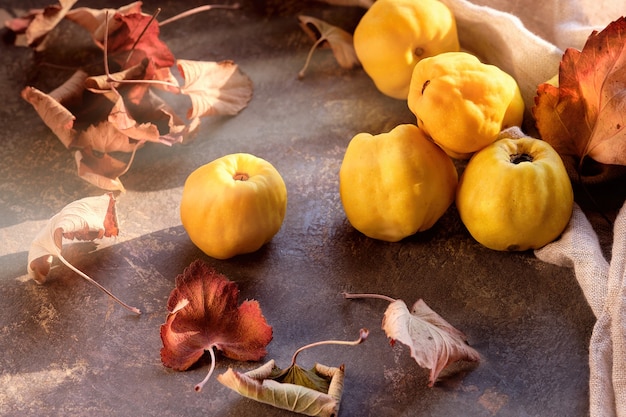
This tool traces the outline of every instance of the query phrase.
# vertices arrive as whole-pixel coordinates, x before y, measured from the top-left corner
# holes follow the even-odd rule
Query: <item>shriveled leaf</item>
[[[182,93],[189,95],[192,105],[187,114],[187,119],[194,119],[200,117],[214,115],[235,115],[245,108],[252,97],[253,89],[253,84],[249,77],[241,71],[235,63],[229,60],[218,62],[211,62],[184,60],[178,59],[177,66],[184,79],[184,86],[180,89]]]
[[[164,365],[178,371],[187,370],[203,356],[205,351],[219,350],[228,358],[244,361],[257,361],[267,354],[265,348],[272,338],[272,327],[267,324],[257,301],[248,300],[238,305],[239,291],[236,284],[200,260],[196,260],[176,278],[176,287],[172,290],[167,303],[169,313],[165,322],[161,327],[161,337],[163,344],[161,351],[161,359]]]
[[[86,29],[92,36],[96,43],[102,47],[105,35],[105,33],[111,34],[121,27],[123,23],[112,19],[116,14],[124,15],[141,13],[142,1],[137,1],[121,7],[117,9],[106,8],[102,9],[96,9],[85,7],[81,7],[70,10],[66,15],[66,18],[78,24]],[[109,22],[108,31],[105,24],[107,13],[109,17]]]
[[[42,92],[34,87],[27,87],[22,90],[21,94],[22,98],[31,104],[39,115],[42,120],[52,131],[56,135],[66,148],[69,148],[76,135],[74,127],[75,116],[67,109],[51,96]]]
[[[28,255],[27,269],[30,276],[37,282],[42,284],[46,281],[55,257],[72,270],[107,294],[124,307],[135,313],[140,314],[139,310],[124,303],[95,281],[69,263],[62,255],[62,249],[63,239],[72,240],[91,241],[105,237],[113,237],[118,235],[119,231],[114,199],[113,194],[109,193],[94,197],[87,197],[73,202],[64,207],[61,211],[52,217],[37,235],[31,244]]]
[[[565,51],[559,69],[559,87],[546,83],[539,86],[533,111],[541,138],[550,143],[562,156],[573,156],[581,165],[583,159],[587,157],[604,164],[626,165],[626,17],[621,17],[599,32],[595,31],[591,34],[581,51],[570,48]]]
[[[42,9],[32,9],[25,15],[12,20],[5,25],[18,34],[22,33],[25,34],[25,44],[30,47],[41,45],[44,39],[49,32],[53,30],[77,1],[78,0],[61,0],[56,4],[50,5]],[[42,46],[37,49],[42,49]]]
[[[480,360],[480,355],[468,345],[465,335],[451,325],[439,315],[427,306],[425,302],[420,299],[415,303],[410,311],[405,303],[401,300],[394,300],[388,307],[384,314],[382,326],[387,335],[393,342],[399,341],[410,348],[411,355],[421,367],[430,369],[429,386],[433,386],[442,370],[450,364],[462,360],[475,362]]]
[[[128,170],[129,162],[121,161],[106,154],[94,154],[90,148],[85,148],[74,153],[75,160],[79,177],[99,188],[110,191],[118,191],[125,192],[125,188],[118,177]]]
[[[101,196],[84,198],[69,204],[49,220],[45,227],[40,231],[31,244],[28,256],[28,274],[39,283],[45,282],[54,256],[60,256],[62,248],[62,239],[91,240],[118,235],[119,230],[115,208],[115,200],[112,194],[108,193]]]
[[[323,392],[297,384],[285,382],[279,382],[273,379],[272,375],[281,372],[277,368],[273,359],[259,368],[245,373],[235,372],[230,368],[224,373],[217,376],[219,382],[243,396],[279,408],[310,416],[332,417],[338,415],[343,388],[344,376],[344,367],[330,367],[318,364],[312,370],[322,378],[329,381],[328,392]]]
[[[327,45],[331,48],[334,56],[341,68],[350,69],[360,64],[353,45],[353,36],[344,30],[319,19],[309,16],[300,15],[298,18],[301,27],[308,36],[315,42],[310,51],[304,67],[299,74],[299,78],[303,77],[315,47]]]

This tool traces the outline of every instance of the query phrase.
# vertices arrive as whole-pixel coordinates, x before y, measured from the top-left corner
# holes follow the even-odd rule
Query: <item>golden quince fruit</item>
[[[198,168],[189,175],[184,184],[180,208],[180,215],[183,226],[193,243],[209,256],[219,259],[226,259],[236,255],[254,252],[270,241],[281,227],[286,212],[287,198],[286,186],[279,172],[266,160],[247,153],[237,153],[224,156]]]
[[[418,126],[422,129],[454,159],[468,159],[475,152],[493,142],[501,131],[509,127],[521,126],[525,107],[518,84],[514,78],[494,65],[484,64],[475,56],[465,52],[451,52],[423,59],[414,67],[407,104],[417,118]]]
[[[443,3],[437,0],[377,0],[362,17],[354,31],[353,40],[356,53],[365,71],[381,92],[391,97],[403,100],[407,99],[413,68],[419,60],[445,52],[460,50],[455,18],[449,8]]]
[[[454,200],[458,178],[456,169],[451,159],[435,144],[429,140],[417,126],[410,124],[402,124],[388,132],[375,135],[367,133],[360,133],[353,137],[346,150],[339,173],[340,196],[347,218],[354,228],[369,237],[390,242],[396,242],[419,231],[428,230],[442,216]]]
[[[569,222],[573,208],[573,192],[571,183],[564,165],[558,153],[545,141],[529,137],[511,138],[504,137],[487,146],[473,155],[461,176],[457,190],[456,205],[462,221],[475,240],[488,248],[496,250],[520,251],[539,248],[556,239],[563,231]]]

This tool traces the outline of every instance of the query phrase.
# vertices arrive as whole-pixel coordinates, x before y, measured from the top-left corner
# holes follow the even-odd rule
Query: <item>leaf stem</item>
[[[333,340],[320,341],[309,344],[297,349],[292,358],[291,366],[295,365],[298,354],[304,350],[314,347],[318,346],[331,344],[338,345],[344,345],[355,346],[361,343],[366,340],[369,334],[369,330],[365,328],[361,328],[359,332],[359,338],[353,341]]]
[[[210,378],[215,368],[216,360],[216,358],[214,350],[214,346],[210,346],[208,350],[209,353],[211,358],[211,364],[208,373],[204,379],[194,387],[195,392],[200,392],[206,383]]]
[[[347,299],[368,298],[380,299],[385,300],[391,303],[395,302],[397,300],[387,296],[379,294],[365,293],[352,293],[342,292],[343,296]]]
[[[213,9],[238,9],[241,5],[238,3],[231,5],[207,5],[201,6],[191,9],[169,18],[159,22],[159,27],[173,22],[192,15],[195,14]]]
[[[57,255],[60,261],[69,268],[83,278],[104,292],[121,305],[130,311],[139,315],[141,314],[141,311],[137,308],[128,305],[121,300],[100,284],[84,273],[75,267],[68,261],[59,253]]]
[[[301,79],[304,77],[304,74],[310,62],[312,55],[314,51],[322,42],[326,40],[325,36],[321,36],[312,46],[307,56],[305,63],[303,67],[298,74],[298,78]]]

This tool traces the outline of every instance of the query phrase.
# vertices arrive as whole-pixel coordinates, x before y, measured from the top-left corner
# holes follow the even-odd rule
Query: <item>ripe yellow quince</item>
[[[556,239],[568,224],[573,208],[573,192],[570,180],[560,156],[547,142],[532,138],[510,138],[504,137],[487,146],[473,155],[460,178],[456,198],[456,205],[462,221],[474,239],[486,247],[496,250],[520,251],[539,248]]]
[[[518,84],[513,77],[495,66],[482,63],[477,57],[465,52],[451,52],[423,59],[414,67],[407,104],[417,118],[418,125],[454,159],[468,159],[471,155],[494,141],[499,133],[506,128],[514,126],[521,126],[525,107]]]
[[[354,31],[353,40],[356,53],[365,71],[382,93],[397,99],[407,99],[413,68],[419,60],[445,52],[460,50],[455,18],[449,8],[439,0],[377,0],[362,17]]]
[[[396,242],[419,231],[428,230],[442,216],[454,200],[456,186],[458,181],[457,172],[453,162],[438,146],[429,140],[417,126],[410,124],[402,124],[388,132],[375,135],[367,133],[360,133],[353,137],[346,150],[340,170],[339,178],[340,196],[347,218],[353,227],[369,237],[390,242]]]
[[[189,175],[184,184],[180,208],[181,221],[192,242],[208,255],[218,259],[226,259],[236,255],[254,252],[271,240],[281,227],[285,215],[287,202],[287,192],[285,184],[279,172],[266,160],[247,153],[238,153],[224,156],[198,168]]]

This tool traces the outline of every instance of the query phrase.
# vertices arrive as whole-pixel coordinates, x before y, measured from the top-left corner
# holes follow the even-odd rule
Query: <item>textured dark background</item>
[[[587,414],[588,342],[594,320],[571,271],[540,262],[531,252],[505,253],[491,251],[474,242],[460,222],[454,205],[432,229],[394,244],[371,240],[354,230],[346,220],[338,196],[338,172],[345,148],[353,135],[362,131],[377,133],[414,120],[405,103],[381,96],[362,70],[340,70],[328,49],[316,52],[305,79],[296,79],[311,43],[297,23],[297,12],[312,15],[351,30],[363,11],[311,2],[243,2],[240,11],[210,11],[164,27],[161,36],[178,58],[205,60],[233,59],[255,83],[254,99],[237,117],[205,119],[195,142],[184,146],[149,145],[140,150],[129,172],[121,178],[128,192],[118,197],[120,237],[91,243],[65,244],[65,255],[75,265],[144,313],[139,317],[130,314],[62,265],[53,270],[48,284],[38,285],[26,276],[28,245],[46,220],[71,201],[103,192],[77,177],[73,158],[19,94],[27,84],[49,91],[69,75],[45,64],[65,62],[75,54],[69,45],[89,45],[88,35],[65,23],[50,35],[65,45],[39,54],[11,46],[8,30],[0,30],[0,243],[0,414],[10,416],[286,416],[293,415],[240,397],[212,379],[199,394],[192,387],[206,375],[208,361],[188,372],[177,373],[161,365],[159,327],[166,316],[166,302],[176,276],[195,259],[201,258],[238,283],[242,298],[257,298],[274,333],[267,355],[286,367],[296,347],[322,339],[355,339],[361,326],[372,329],[368,342],[355,348],[320,347],[300,355],[299,364],[309,367],[316,361],[329,365],[346,364],[346,377],[341,416],[583,416]],[[184,180],[192,170],[220,156],[235,152],[250,152],[272,162],[285,178],[290,199],[283,229],[259,252],[225,261],[212,260],[193,246],[179,222],[178,205]],[[483,358],[479,366],[460,364],[432,388],[427,388],[427,371],[418,367],[403,345],[390,346],[380,327],[385,301],[345,301],[341,291],[380,293],[412,303],[420,298],[465,334]],[[591,190],[610,218],[623,199],[615,184]],[[145,12],[162,6],[162,19],[203,2],[145,1]],[[605,247],[610,247],[610,225],[585,200],[581,200]],[[259,365],[233,362],[218,355],[217,374],[231,366],[242,371]],[[43,5],[47,2],[3,1],[0,5],[5,11]],[[116,7],[124,2],[84,1],[77,6]]]

